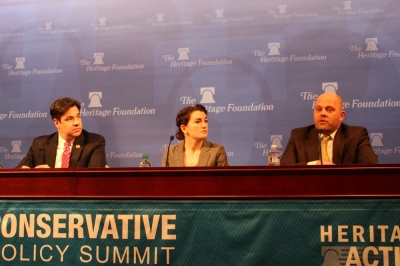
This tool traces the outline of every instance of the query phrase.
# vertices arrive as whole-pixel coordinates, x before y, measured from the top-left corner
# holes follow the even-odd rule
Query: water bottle
[[[271,145],[271,148],[269,152],[268,153],[268,165],[271,166],[279,166],[280,164],[280,160],[281,154],[279,150],[277,149],[276,145]]]
[[[151,167],[151,164],[149,160],[148,161],[148,156],[147,154],[143,154],[142,156],[142,160],[139,165],[139,167]]]

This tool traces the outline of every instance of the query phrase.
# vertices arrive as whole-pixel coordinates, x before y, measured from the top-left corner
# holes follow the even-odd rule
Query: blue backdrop
[[[66,1],[0,0],[0,160],[7,167],[14,167],[27,152],[34,137],[55,132],[48,108],[56,98],[68,96],[81,100],[84,129],[104,135],[106,139],[107,162],[112,167],[138,166],[142,153],[147,153],[153,165],[160,166],[162,155],[170,136],[175,133],[175,115],[182,107],[200,102],[208,108],[210,127],[209,140],[224,145],[231,165],[267,165],[266,155],[272,143],[284,150],[292,128],[313,124],[312,111],[316,97],[326,91],[339,93],[345,101],[346,124],[367,126],[374,151],[378,154],[380,163],[400,163],[400,144],[398,138],[400,98],[399,78],[400,66],[400,1],[330,0],[317,2],[308,0],[283,0],[260,1],[219,0],[187,1],[176,0],[140,1],[126,0]]]

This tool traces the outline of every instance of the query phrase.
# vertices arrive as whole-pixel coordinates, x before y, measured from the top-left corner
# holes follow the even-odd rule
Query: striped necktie
[[[66,141],[64,146],[64,150],[62,158],[62,163],[61,168],[69,168],[70,156],[71,153],[70,148],[71,143],[67,141]]]

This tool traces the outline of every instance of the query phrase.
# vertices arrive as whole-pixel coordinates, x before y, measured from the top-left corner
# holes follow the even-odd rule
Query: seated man
[[[339,95],[332,93],[326,93],[319,96],[316,101],[314,111],[314,125],[293,129],[288,143],[280,161],[280,165],[309,164],[321,164],[321,156],[322,158],[322,164],[378,164],[377,156],[372,149],[366,128],[358,126],[350,126],[342,123],[345,117],[345,112],[342,108],[343,104],[343,100]]]
[[[105,142],[104,136],[88,132],[82,129],[82,123],[80,115],[80,102],[72,98],[60,98],[53,103],[50,108],[50,113],[54,124],[58,131],[50,135],[42,136],[35,138],[26,156],[21,161],[17,168],[75,168],[98,167],[106,167]]]

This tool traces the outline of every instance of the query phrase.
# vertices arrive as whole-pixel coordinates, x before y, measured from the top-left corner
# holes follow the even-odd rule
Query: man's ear
[[[59,127],[60,121],[56,119],[53,119],[53,122],[56,128],[59,129]]]
[[[346,115],[346,112],[345,111],[341,111],[340,118],[341,116],[341,120],[339,121],[343,121]]]

